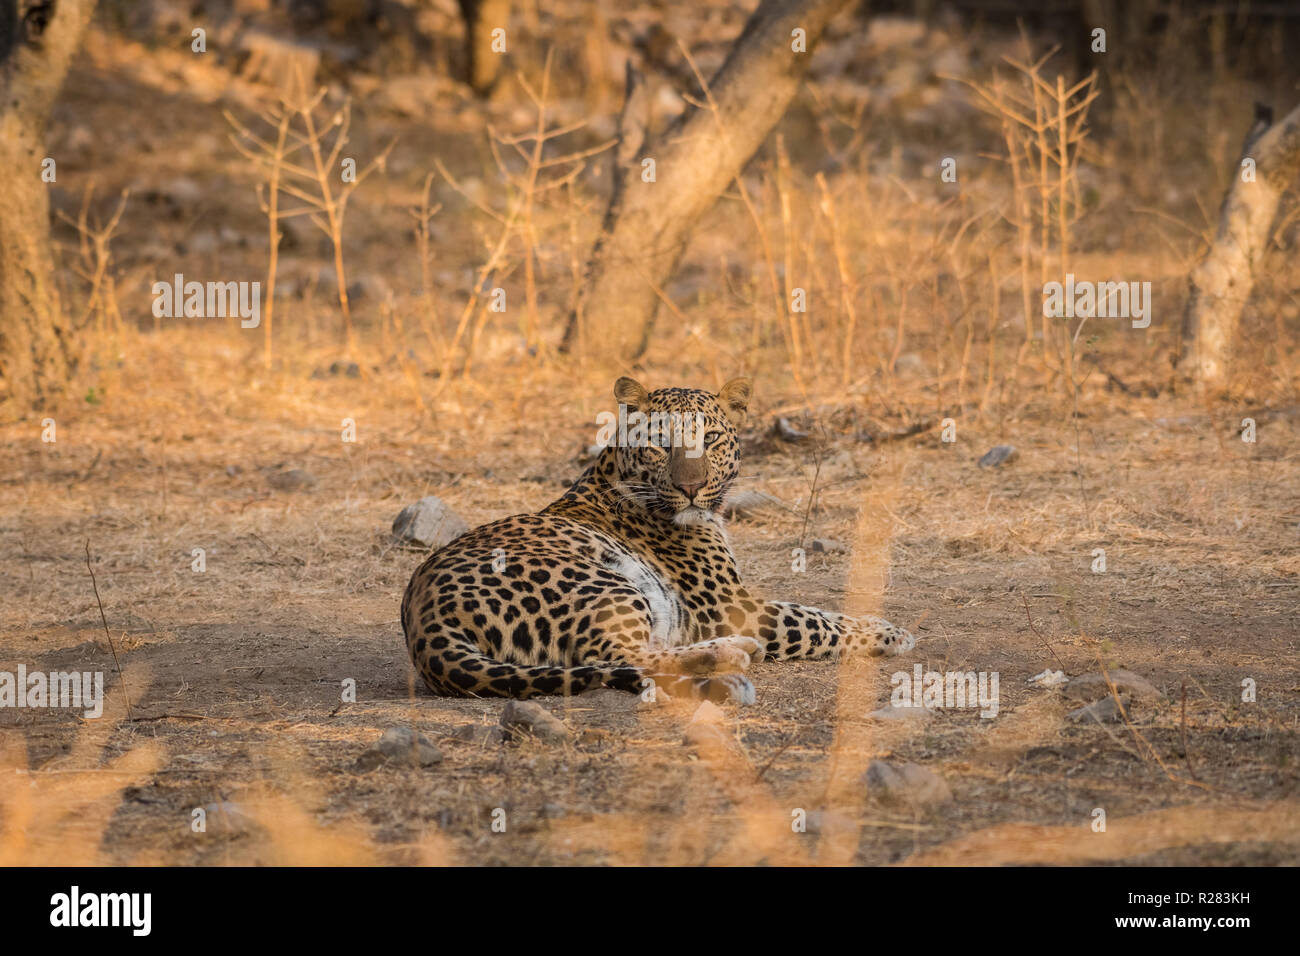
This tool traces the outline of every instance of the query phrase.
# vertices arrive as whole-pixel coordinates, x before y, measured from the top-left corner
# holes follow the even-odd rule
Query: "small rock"
[[[843,543],[833,539],[814,539],[811,543],[812,551],[816,553],[844,553],[847,549]]]
[[[866,714],[867,719],[891,721],[926,721],[932,716],[932,710],[923,706],[896,706],[892,704]]]
[[[371,769],[381,763],[390,761],[395,764],[406,764],[425,767],[435,765],[443,760],[443,754],[432,741],[408,728],[397,727],[386,730],[375,745],[370,748],[358,761],[358,766]]]
[[[310,473],[302,469],[295,468],[286,471],[274,472],[267,477],[268,484],[277,490],[286,491],[298,491],[312,487],[317,483],[317,479]]]
[[[459,726],[452,734],[453,738],[465,742],[486,746],[501,744],[505,738],[505,733],[502,727],[477,724]]]
[[[1138,698],[1155,699],[1164,699],[1163,693],[1146,679],[1131,671],[1124,669],[1115,669],[1108,672],[1110,679],[1118,693],[1131,695]],[[1104,676],[1100,673],[1091,673],[1071,678],[1064,690],[1065,697],[1080,701],[1093,701],[1110,694],[1110,689]]]
[[[225,472],[228,477],[236,477],[242,473],[242,467],[236,464],[231,464],[226,467]]]
[[[998,445],[989,450],[978,462],[978,466],[982,468],[996,467],[1013,459],[1017,454],[1017,449],[1011,445]]]
[[[333,361],[329,368],[329,374],[333,376],[338,376],[342,375],[351,378],[357,378],[360,374],[359,364],[355,362],[349,362]]]
[[[720,749],[726,747],[728,743],[728,735],[715,724],[704,722],[692,722],[684,729],[683,744],[702,750]]]
[[[560,818],[566,815],[566,810],[561,804],[555,803],[545,803],[540,811],[543,818],[552,819]]]
[[[901,803],[918,807],[933,806],[952,802],[953,798],[950,788],[941,776],[926,768],[910,762],[893,765],[881,760],[872,760],[861,778],[867,789],[868,795],[885,803]]]
[[[772,426],[771,434],[779,440],[791,443],[800,443],[809,440],[811,436],[807,433],[795,427],[785,417],[778,417]]]
[[[723,510],[724,516],[732,518],[775,508],[785,509],[785,505],[775,497],[759,491],[741,491],[731,494],[724,503]]]
[[[725,720],[725,713],[714,703],[706,700],[701,703],[691,718],[691,723],[719,724]]]
[[[1082,722],[1115,723],[1123,720],[1117,700],[1112,696],[1094,702],[1067,714],[1067,719],[1073,722]]]
[[[500,723],[506,733],[515,736],[526,733],[545,741],[566,741],[570,735],[569,729],[564,722],[539,705],[533,702],[511,700],[506,705],[503,711]]]
[[[399,540],[427,548],[440,548],[469,530],[466,523],[436,496],[426,496],[419,501],[404,508],[394,520],[392,526],[392,535]]]
[[[725,748],[729,741],[729,735],[721,726],[725,721],[726,715],[717,705],[710,701],[704,701],[699,705],[685,729],[683,740],[684,744],[702,750]]]
[[[1028,679],[1027,683],[1041,687],[1052,687],[1066,684],[1069,680],[1061,670],[1052,671],[1048,669]]]

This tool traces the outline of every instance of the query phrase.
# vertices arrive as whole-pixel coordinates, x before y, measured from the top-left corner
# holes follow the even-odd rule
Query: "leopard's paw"
[[[709,674],[719,672],[746,671],[752,662],[761,656],[762,645],[753,638],[738,636],[728,636],[698,643],[681,649],[678,655],[678,662],[684,672],[692,674]]]
[[[746,675],[738,673],[729,673],[696,680],[693,689],[694,695],[719,703],[731,702],[744,706],[753,705],[756,701],[756,692],[753,684]]]
[[[752,637],[737,635],[730,635],[716,640],[720,643],[724,642],[746,654],[750,663],[760,663],[765,657],[765,648],[762,642]]]

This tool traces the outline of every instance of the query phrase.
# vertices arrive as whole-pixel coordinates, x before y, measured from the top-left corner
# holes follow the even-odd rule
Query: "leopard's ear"
[[[618,403],[627,406],[630,411],[636,410],[645,411],[649,404],[649,394],[641,384],[632,378],[624,376],[617,380],[614,387],[614,395]]]
[[[752,380],[747,377],[734,378],[725,384],[718,394],[717,398],[727,417],[736,427],[742,426],[746,419],[747,409],[752,390]]]

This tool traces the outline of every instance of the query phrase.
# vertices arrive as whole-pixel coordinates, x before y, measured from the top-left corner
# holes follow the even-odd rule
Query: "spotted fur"
[[[732,380],[716,395],[697,389],[667,388],[650,393],[629,377],[616,382],[615,398],[629,410],[703,416],[704,454],[691,458],[682,444],[610,445],[563,496],[538,513],[508,517],[473,529],[431,555],[414,573],[402,602],[402,622],[412,662],[435,693],[487,697],[568,695],[603,686],[637,693],[649,687],[751,704],[755,689],[744,672],[758,659],[828,658],[851,652],[873,656],[908,651],[915,641],[908,632],[876,617],[853,617],[792,603],[762,600],[742,586],[720,513],[727,492],[739,469],[738,427],[743,424],[751,390],[748,379]]]

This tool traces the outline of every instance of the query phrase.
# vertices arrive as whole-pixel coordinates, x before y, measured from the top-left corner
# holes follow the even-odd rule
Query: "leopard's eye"
[[[650,454],[654,458],[660,458],[665,457],[668,453],[667,449],[653,442],[648,442],[644,447]]]
[[[719,431],[711,431],[706,434],[705,439],[706,446],[711,446],[715,444],[723,437],[723,433]]]

